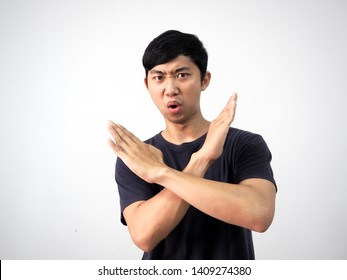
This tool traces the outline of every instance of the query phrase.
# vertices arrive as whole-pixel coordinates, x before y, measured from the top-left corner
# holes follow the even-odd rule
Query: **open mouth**
[[[170,109],[174,109],[178,107],[178,105],[177,105],[173,104],[175,105],[170,105],[169,107]]]
[[[179,112],[181,107],[181,105],[176,101],[171,101],[169,102],[168,102],[167,106],[170,112],[175,114]]]

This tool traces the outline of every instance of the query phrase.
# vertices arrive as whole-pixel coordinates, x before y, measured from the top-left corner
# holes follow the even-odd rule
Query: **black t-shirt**
[[[205,214],[191,205],[185,216],[175,229],[150,252],[143,255],[143,259],[255,259],[251,230],[225,223]],[[263,138],[259,135],[230,127],[221,157],[213,162],[205,174],[204,178],[212,180],[237,184],[246,179],[253,178],[267,179],[275,184],[270,164],[271,154]],[[147,200],[159,193],[164,188],[159,185],[147,183],[136,175],[118,158],[116,166],[116,179],[120,197],[121,213],[129,205],[140,200]],[[169,166],[180,171],[184,169],[188,163],[192,154],[200,149],[206,139],[205,135],[191,142],[178,145],[173,144],[165,140],[160,133],[145,142],[159,148],[163,153],[165,163]],[[123,215],[121,214],[121,222],[126,225]]]

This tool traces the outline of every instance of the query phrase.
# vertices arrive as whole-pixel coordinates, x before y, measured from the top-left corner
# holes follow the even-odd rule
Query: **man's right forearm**
[[[124,213],[125,218],[127,221],[130,233],[134,243],[144,251],[150,251],[162,240],[167,237],[172,230],[178,225],[185,215],[190,205],[168,189],[164,188],[162,191],[152,198],[146,201],[140,202],[134,210],[129,207],[129,212],[125,208]],[[210,165],[211,164],[197,153],[192,155],[190,161],[186,167],[182,172],[202,178]]]

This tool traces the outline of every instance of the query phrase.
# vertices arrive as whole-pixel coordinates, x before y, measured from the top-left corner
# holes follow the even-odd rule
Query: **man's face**
[[[173,123],[182,124],[188,123],[201,116],[200,107],[200,98],[201,92],[207,88],[210,78],[210,74],[208,71],[202,82],[199,69],[192,61],[189,57],[181,55],[170,62],[153,67],[148,73],[148,77],[145,81],[147,88],[154,102],[166,120]]]

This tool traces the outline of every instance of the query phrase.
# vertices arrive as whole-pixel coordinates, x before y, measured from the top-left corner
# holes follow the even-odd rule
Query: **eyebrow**
[[[172,74],[176,74],[180,72],[190,70],[190,68],[186,66],[178,68],[173,72],[169,72]],[[164,74],[165,72],[158,70],[154,69],[149,71],[151,75],[152,74]]]

